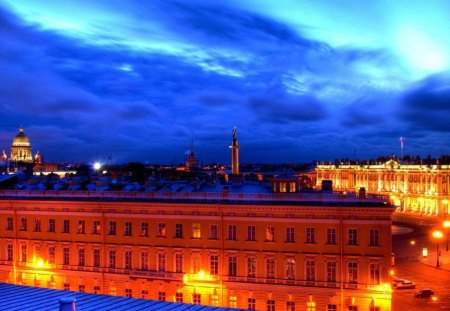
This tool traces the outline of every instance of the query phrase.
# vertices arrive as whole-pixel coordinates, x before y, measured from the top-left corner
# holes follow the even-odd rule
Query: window
[[[116,266],[116,251],[114,250],[109,250],[108,255],[109,255],[108,258],[109,258],[108,265],[109,268],[114,269]]]
[[[179,303],[183,303],[183,293],[179,292],[178,291],[175,295],[175,301]]]
[[[348,245],[357,245],[357,229],[348,229]]]
[[[158,253],[157,256],[157,271],[161,272],[165,272],[166,270],[166,255],[163,253]]]
[[[347,263],[349,264],[347,265],[348,269],[347,280],[348,278],[348,283],[351,283],[356,284],[358,279],[357,271],[358,267],[358,266],[357,262],[352,261]]]
[[[236,225],[228,225],[228,240],[235,240],[237,239],[236,230]]]
[[[97,220],[93,222],[93,234],[100,234],[101,227],[100,222],[101,221],[97,221]]]
[[[248,298],[248,308],[246,309],[251,310],[256,310],[256,299],[254,298]]]
[[[110,221],[109,224],[109,235],[116,235],[116,222],[114,221]]]
[[[316,303],[313,301],[307,301],[306,305],[307,307],[306,311],[316,311]]]
[[[213,294],[211,295],[210,296],[210,305],[217,307],[219,304],[219,296],[217,294]]]
[[[183,271],[183,254],[181,253],[176,253],[175,256],[175,272],[180,273],[184,272]]]
[[[126,288],[125,291],[125,296],[129,298],[132,298],[132,289],[128,288]]]
[[[201,228],[199,223],[194,223],[192,226],[192,238],[201,238]]]
[[[6,260],[9,261],[13,261],[13,245],[11,244],[7,244],[7,256]]]
[[[369,245],[372,246],[379,246],[379,230],[375,229],[370,229],[369,234]]]
[[[70,233],[70,221],[68,220],[63,220],[63,233]]]
[[[315,265],[315,260],[313,259],[307,259],[306,262],[306,280],[309,281],[315,281],[315,276],[316,272]]]
[[[148,296],[148,290],[143,290],[145,289],[141,290],[141,297],[142,299],[146,299]]]
[[[140,256],[140,269],[144,271],[147,271],[148,269],[149,255],[148,251],[141,251]]]
[[[380,307],[376,306],[370,306],[369,311],[380,311]]]
[[[148,237],[149,227],[148,223],[141,223],[140,234],[141,237]]]
[[[271,300],[267,300],[267,311],[275,311],[275,300],[269,299]]]
[[[348,311],[358,311],[358,306],[356,306],[350,305],[352,306],[348,306]]]
[[[167,300],[166,299],[166,293],[161,291],[159,292],[158,293],[158,300],[163,301]]]
[[[275,277],[275,259],[273,258],[267,258],[266,261],[266,278],[269,279],[274,279]]]
[[[306,229],[306,243],[309,244],[314,244],[315,242],[315,228],[309,227],[307,228]]]
[[[130,270],[131,268],[132,270],[132,251],[130,250],[126,250],[124,253],[124,269]]]
[[[96,267],[100,267],[100,249],[94,249],[93,252],[93,266]]]
[[[41,219],[39,218],[35,218],[34,221],[34,232],[41,232]]]
[[[124,233],[125,236],[131,236],[132,234],[132,223],[130,222],[125,222]]]
[[[247,276],[250,278],[255,278],[256,276],[256,258],[254,257],[248,257],[247,260]]]
[[[274,241],[274,237],[275,229],[273,226],[268,226],[267,225],[265,234],[266,236],[266,241],[272,242]]]
[[[52,246],[48,246],[48,263],[51,264],[55,264],[56,253],[55,250],[55,246],[51,245]]]
[[[337,265],[335,261],[328,261],[326,264],[327,278],[327,282],[336,282],[336,277]]]
[[[228,275],[231,276],[237,276],[237,257],[235,256],[229,256],[228,259]]]
[[[166,237],[166,228],[165,223],[158,223],[157,226],[157,236],[160,237]]]
[[[369,284],[376,285],[380,284],[380,264],[376,263],[371,263],[369,266]]]
[[[21,231],[27,231],[27,219],[25,218],[21,218],[20,232]]]
[[[327,244],[336,244],[336,229],[334,228],[327,228]]]
[[[49,219],[48,222],[48,232],[55,232],[56,224],[56,223],[55,219]]]
[[[210,274],[212,275],[216,275],[218,274],[219,264],[219,256],[217,255],[211,255],[210,258]]]
[[[70,290],[70,284],[68,283],[64,283],[63,286],[63,290],[68,291]]]
[[[100,286],[93,286],[93,293],[96,294],[100,294],[100,290],[101,290]]]
[[[294,243],[295,241],[295,228],[293,227],[286,227],[286,242],[290,243]]]
[[[68,247],[63,247],[63,265],[69,265],[70,263],[70,248]]]
[[[247,241],[256,241],[256,226],[252,225],[248,226],[247,227]]]
[[[335,304],[327,304],[327,311],[337,311],[337,305]]]
[[[78,266],[85,266],[85,250],[84,248],[80,248],[79,250],[78,248]]]
[[[212,224],[211,226],[210,224],[209,231],[209,239],[213,240],[217,240],[218,238],[218,228],[217,224]]]
[[[201,267],[200,264],[200,255],[197,253],[193,253],[191,256],[192,273],[197,273],[199,272]]]
[[[295,302],[293,301],[287,301],[286,304],[286,311],[295,311]]]
[[[294,258],[287,258],[285,262],[285,278],[288,280],[294,280],[295,278],[295,267],[296,263]]]
[[[6,230],[12,231],[13,229],[13,218],[11,217],[7,217]]]
[[[201,295],[197,293],[196,293],[194,294],[193,295],[193,304],[200,304],[201,302]]]
[[[229,307],[232,308],[237,308],[237,297],[235,296],[229,296]]]
[[[182,238],[183,236],[183,225],[181,224],[175,224],[175,238]]]
[[[79,220],[78,222],[78,226],[77,233],[80,234],[85,234],[85,221],[83,220]]]
[[[86,292],[85,291],[85,285],[79,285],[78,287],[78,291],[82,293]]]

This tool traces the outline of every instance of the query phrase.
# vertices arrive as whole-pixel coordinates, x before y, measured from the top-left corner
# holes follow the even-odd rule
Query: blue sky
[[[424,1],[296,1],[292,0],[164,1],[13,0],[0,2],[0,113],[2,120],[0,131],[0,147],[8,151],[13,137],[22,123],[35,151],[39,150],[48,161],[88,161],[111,158],[113,162],[146,161],[153,163],[180,163],[194,135],[196,153],[203,162],[229,162],[232,128],[237,126],[242,163],[272,163],[322,161],[355,157],[367,159],[383,155],[400,154],[399,137],[404,136],[404,154],[437,156],[449,153],[450,111],[450,2],[434,0],[432,5]]]

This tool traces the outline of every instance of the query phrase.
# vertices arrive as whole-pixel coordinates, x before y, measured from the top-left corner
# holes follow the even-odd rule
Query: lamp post
[[[440,267],[439,256],[439,240],[443,237],[443,233],[441,231],[435,230],[437,231],[433,231],[432,235],[436,240],[436,267],[438,268]]]
[[[445,220],[442,225],[444,229],[446,232],[446,250],[448,253],[449,247],[449,234],[450,224],[450,220]]]

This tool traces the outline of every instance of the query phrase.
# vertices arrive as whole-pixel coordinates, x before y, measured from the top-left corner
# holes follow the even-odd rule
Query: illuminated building
[[[0,282],[123,296],[248,309],[265,310],[390,310],[391,296],[389,273],[391,252],[391,215],[394,208],[378,196],[361,197],[321,192],[307,193],[271,193],[271,188],[257,183],[236,185],[206,185],[198,192],[94,191],[0,190]],[[278,190],[286,186],[279,184]]]
[[[398,207],[396,215],[407,214],[411,214],[419,216],[427,216],[433,218],[446,218],[450,211],[450,165],[446,164],[445,165],[437,164],[432,165],[414,164],[402,164],[394,160],[381,164],[318,164],[316,168],[317,177],[316,182],[317,186],[321,185],[323,180],[331,180],[333,184],[333,188],[338,191],[359,191],[360,188],[365,188],[367,193],[390,195],[393,202]]]
[[[10,160],[14,161],[33,162],[32,151],[32,150],[29,138],[25,135],[23,127],[20,127],[19,132],[14,138],[10,149]]]
[[[232,174],[235,175],[239,175],[239,145],[237,139],[237,130],[235,127],[232,132],[232,145],[228,147],[231,149],[232,153]]]
[[[192,141],[190,150],[186,157],[185,162],[185,168],[187,171],[191,171],[194,170],[199,167],[199,163],[198,160],[195,155],[194,148],[194,142],[192,137]]]

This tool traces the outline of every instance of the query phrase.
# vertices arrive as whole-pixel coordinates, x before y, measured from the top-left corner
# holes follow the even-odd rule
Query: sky
[[[403,154],[438,157],[450,153],[450,2],[446,0],[421,1],[297,0],[229,0],[225,1],[119,0],[0,0],[0,147],[8,152],[13,139],[22,125],[33,146],[33,154],[39,151],[47,162],[106,161],[117,163],[134,161],[171,164],[181,163],[193,139],[197,158],[205,164],[215,162],[230,163],[231,130],[237,128],[241,163],[292,163],[343,159],[372,159],[382,155],[401,155],[400,136],[404,140]]]

